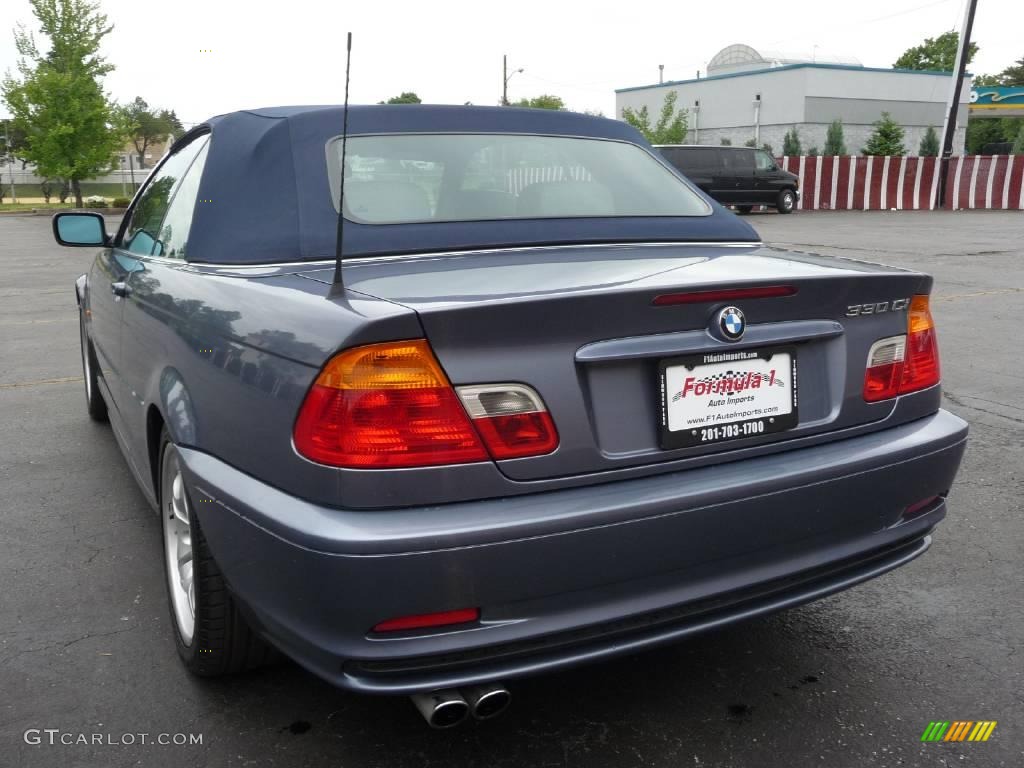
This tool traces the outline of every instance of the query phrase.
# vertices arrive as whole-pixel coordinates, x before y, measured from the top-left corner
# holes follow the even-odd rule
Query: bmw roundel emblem
[[[745,317],[741,310],[734,306],[730,306],[721,310],[718,317],[719,326],[724,337],[731,341],[737,341],[743,336],[745,329]]]

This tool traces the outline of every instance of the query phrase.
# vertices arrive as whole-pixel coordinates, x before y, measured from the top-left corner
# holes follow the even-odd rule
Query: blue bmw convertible
[[[908,270],[767,248],[752,228],[703,194],[624,123],[564,111],[402,105],[349,108],[329,107],[248,110],[213,118],[180,138],[142,187],[115,233],[95,213],[59,213],[53,220],[58,243],[95,249],[95,262],[75,284],[88,414],[109,421],[129,467],[161,520],[166,584],[178,652],[188,669],[203,676],[239,672],[282,652],[326,680],[356,691],[410,695],[435,727],[496,715],[508,704],[511,679],[630,653],[837,592],[911,561],[928,549],[965,448],[967,425],[940,407],[940,363],[929,276]]]

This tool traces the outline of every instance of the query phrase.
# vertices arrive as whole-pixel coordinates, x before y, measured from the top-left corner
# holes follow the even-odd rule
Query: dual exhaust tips
[[[453,727],[461,723],[470,715],[476,720],[486,720],[496,717],[507,708],[511,700],[510,692],[502,684],[483,684],[459,689],[447,689],[411,695],[413,703],[430,726],[437,729],[441,729]]]

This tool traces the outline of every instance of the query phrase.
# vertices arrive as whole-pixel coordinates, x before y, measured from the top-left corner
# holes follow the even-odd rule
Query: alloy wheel
[[[93,395],[92,388],[92,374],[89,350],[89,341],[84,318],[80,316],[80,342],[84,380],[86,393],[87,403],[91,403]]]
[[[168,445],[164,453],[162,472],[162,502],[163,536],[168,583],[173,613],[182,642],[186,646],[191,646],[195,625],[195,591],[192,535],[190,521],[190,508],[178,457],[172,446]]]

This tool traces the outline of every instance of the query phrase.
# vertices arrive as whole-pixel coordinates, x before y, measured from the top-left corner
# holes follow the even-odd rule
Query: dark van
[[[749,213],[755,204],[775,207],[779,213],[791,213],[795,208],[798,198],[799,179],[796,175],[781,169],[768,152],[759,149],[735,147],[716,147],[696,145],[655,145],[668,161],[705,192],[721,203],[735,206],[740,213]]]

